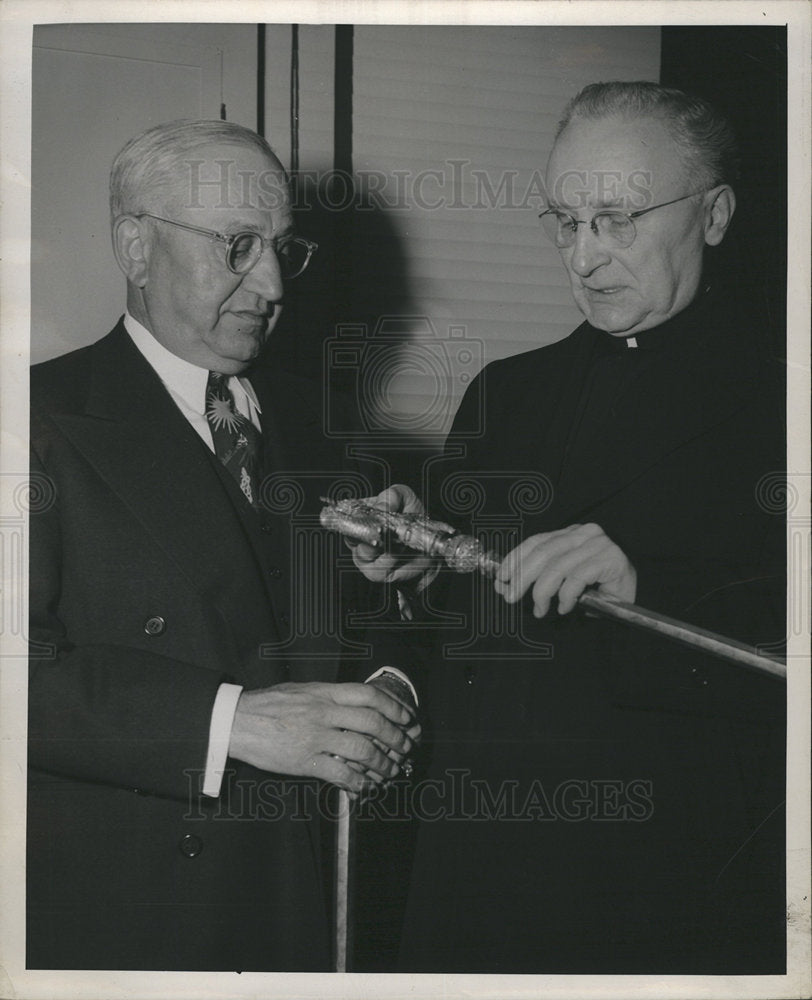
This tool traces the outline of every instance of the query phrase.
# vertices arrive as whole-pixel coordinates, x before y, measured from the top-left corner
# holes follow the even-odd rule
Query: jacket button
[[[150,616],[144,623],[144,630],[147,635],[155,636],[163,634],[166,630],[166,622],[164,618],[160,616]]]
[[[284,614],[283,613],[280,617],[280,619],[281,623],[286,626],[290,624],[290,619],[288,615]]]
[[[476,675],[476,671],[475,666],[467,665],[464,670],[465,682],[469,685],[473,685]]]
[[[274,566],[269,568],[268,574],[270,578],[277,579],[282,576],[282,570],[278,567]]]
[[[202,852],[203,846],[203,841],[196,835],[186,834],[179,842],[178,846],[181,854],[188,858],[195,858]]]

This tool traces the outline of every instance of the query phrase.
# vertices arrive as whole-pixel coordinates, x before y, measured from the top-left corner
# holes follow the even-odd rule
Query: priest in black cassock
[[[497,582],[444,572],[423,591],[424,612],[433,618],[426,769],[413,800],[420,829],[400,961],[403,970],[416,972],[757,974],[784,972],[784,688],[778,681],[573,609],[585,587],[754,644],[777,644],[784,636],[785,528],[767,486],[784,466],[783,381],[761,348],[764,331],[734,281],[709,278],[706,254],[723,241],[735,209],[736,147],[729,125],[707,103],[647,82],[588,86],[566,109],[547,168],[548,207],[541,220],[561,255],[585,322],[563,341],[488,365],[460,405],[442,464],[432,476],[430,513],[485,536],[505,557]],[[356,563],[372,578],[402,583],[425,566],[356,547]],[[406,487],[394,487],[383,499],[408,510],[418,505]]]

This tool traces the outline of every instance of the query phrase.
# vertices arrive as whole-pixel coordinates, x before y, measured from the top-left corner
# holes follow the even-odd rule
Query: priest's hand
[[[344,539],[351,551],[355,565],[372,582],[398,585],[409,584],[419,593],[436,577],[440,567],[439,560],[407,549],[397,543],[395,548],[390,548]],[[401,484],[394,484],[376,496],[364,500],[371,506],[391,512],[423,515],[425,511],[423,504],[409,486]]]
[[[269,688],[243,691],[238,700],[229,747],[229,755],[264,770],[299,777],[314,777],[334,784],[357,795],[399,775],[404,757],[410,752],[419,733],[414,712],[403,703],[375,685],[354,683],[284,683]]]
[[[597,524],[576,524],[560,530],[530,536],[505,557],[497,574],[495,588],[509,604],[517,602],[532,588],[535,618],[547,615],[551,599],[557,594],[559,614],[565,614],[571,611],[586,588],[594,584],[602,596],[630,602],[635,600],[637,580],[635,568],[623,552]]]

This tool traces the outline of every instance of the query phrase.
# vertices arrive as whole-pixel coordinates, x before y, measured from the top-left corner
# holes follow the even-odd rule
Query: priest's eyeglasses
[[[577,237],[577,226],[588,225],[602,244],[608,248],[628,248],[634,241],[637,234],[634,220],[657,209],[681,202],[704,192],[695,192],[684,196],[640,210],[628,213],[611,210],[599,211],[589,220],[577,220],[570,214],[559,209],[551,208],[541,213],[539,217],[546,234],[559,249],[568,248],[574,245]]]
[[[245,274],[255,266],[266,248],[271,248],[276,256],[283,280],[288,280],[298,277],[307,267],[313,254],[318,248],[318,243],[299,237],[288,236],[270,240],[263,239],[258,233],[250,231],[239,232],[233,235],[227,235],[211,230],[193,226],[171,220],[149,213],[140,213],[139,217],[147,217],[190,232],[206,235],[211,239],[225,244],[225,264],[233,274]]]

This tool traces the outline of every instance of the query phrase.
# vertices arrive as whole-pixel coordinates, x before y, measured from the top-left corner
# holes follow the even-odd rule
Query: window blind
[[[358,25],[354,33],[353,112],[353,158],[357,189],[355,211],[386,222],[354,226],[352,253],[357,265],[352,299],[354,314],[341,317],[342,323],[377,327],[379,349],[387,336],[400,337],[400,356],[392,346],[390,370],[368,346],[365,355],[376,374],[364,387],[378,397],[378,424],[438,436],[446,432],[461,395],[472,376],[484,363],[564,338],[580,321],[557,251],[546,242],[537,219],[542,203],[540,183],[558,119],[566,102],[588,82],[616,79],[659,79],[659,28],[585,27],[397,26]]]

